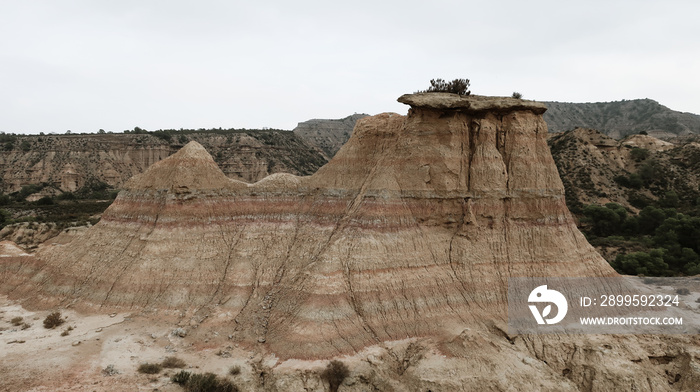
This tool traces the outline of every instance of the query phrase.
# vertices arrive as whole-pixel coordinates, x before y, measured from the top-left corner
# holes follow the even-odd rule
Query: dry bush
[[[110,364],[102,370],[102,374],[105,376],[112,376],[120,373],[114,366],[113,364]]]
[[[161,362],[161,366],[164,368],[184,368],[186,365],[185,361],[179,358],[175,357],[167,357]]]
[[[184,384],[184,387],[187,392],[239,392],[238,387],[230,381],[219,377],[212,373],[205,373],[203,374],[190,374],[187,380]]]
[[[332,360],[327,366],[325,370],[320,374],[321,379],[329,383],[329,387],[331,392],[336,392],[344,380],[350,373],[348,368],[343,362],[336,360]]]
[[[19,326],[21,325],[23,321],[23,317],[15,317],[11,319],[10,322],[13,326]]]
[[[74,328],[71,326],[70,325],[67,329],[62,332],[60,336],[68,336],[70,333]]]
[[[61,318],[61,313],[57,311],[50,314],[44,319],[43,324],[46,329],[52,329],[63,324],[65,320]]]
[[[233,376],[239,375],[241,373],[241,369],[240,366],[234,366],[229,369],[229,374]]]
[[[139,366],[137,370],[139,373],[148,374],[155,374],[159,373],[162,369],[162,367],[160,364],[152,363],[144,363],[140,365]]]
[[[191,373],[187,371],[183,370],[182,370],[171,377],[171,381],[179,385],[184,386],[188,381],[191,376]]]

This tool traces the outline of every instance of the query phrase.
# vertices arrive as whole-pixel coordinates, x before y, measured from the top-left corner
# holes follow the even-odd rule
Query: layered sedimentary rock
[[[55,192],[74,192],[104,183],[114,188],[120,188],[129,178],[144,171],[151,165],[173,154],[189,141],[195,141],[207,147],[227,177],[253,183],[273,173],[284,172],[308,176],[328,161],[321,153],[291,132],[275,130],[244,130],[214,131],[210,132],[184,133],[165,139],[146,134],[115,134],[19,136],[16,141],[5,144],[0,154],[0,191],[8,193],[17,191],[30,184],[49,186]]]
[[[33,269],[26,266],[3,286],[18,296],[37,290],[44,304],[75,304],[86,307],[175,310],[194,315],[227,311],[234,341],[288,358],[320,358],[356,352],[372,344],[415,337],[429,337],[446,342],[467,328],[506,320],[506,280],[513,276],[610,276],[616,274],[579,233],[564,203],[564,191],[546,143],[547,128],[542,118],[543,104],[507,98],[461,97],[450,94],[415,94],[399,98],[411,106],[408,117],[387,113],[359,120],[351,139],[326,166],[310,177],[277,174],[251,185],[226,178],[203,147],[194,142],[131,179],[97,225],[69,244],[50,247],[40,253]]]

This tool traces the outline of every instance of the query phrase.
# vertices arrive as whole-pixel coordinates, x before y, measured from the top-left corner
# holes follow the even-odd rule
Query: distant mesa
[[[595,129],[615,139],[620,139],[643,131],[654,137],[665,139],[681,136],[696,134],[700,134],[700,115],[675,111],[668,108],[651,99],[636,99],[610,102],[582,103],[552,102],[545,102],[548,108],[544,118],[548,125],[550,132],[560,132],[572,130],[576,128],[590,128]]]

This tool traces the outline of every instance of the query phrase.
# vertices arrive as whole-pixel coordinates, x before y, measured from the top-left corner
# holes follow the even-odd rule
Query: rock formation
[[[578,232],[564,203],[563,189],[546,144],[546,126],[542,119],[543,105],[521,100],[478,97],[456,98],[452,94],[406,95],[399,100],[413,106],[408,117],[388,113],[360,120],[351,139],[331,162],[309,178],[280,174],[251,185],[227,179],[204,148],[194,142],[130,180],[100,222],[75,244],[57,247],[38,256],[47,263],[40,288],[47,296],[68,303],[76,300],[107,307],[194,309],[215,306],[235,314],[238,339],[254,346],[260,340],[281,357],[327,357],[356,351],[379,342],[419,336],[447,337],[481,319],[505,321],[505,289],[508,276],[547,275],[606,276],[615,274]]]
[[[26,306],[72,306],[85,311],[120,309],[157,311],[228,331],[231,340],[245,349],[285,360],[315,360],[347,355],[369,355],[366,363],[399,361],[384,381],[374,386],[383,390],[405,390],[407,384],[391,384],[390,377],[410,377],[411,390],[476,390],[487,384],[494,390],[513,389],[514,382],[530,390],[574,390],[576,386],[605,391],[623,384],[649,391],[666,382],[665,378],[638,379],[646,365],[631,361],[647,355],[639,341],[595,340],[561,337],[509,337],[506,332],[507,278],[519,276],[613,276],[617,275],[579,233],[564,203],[564,190],[546,143],[545,105],[523,100],[434,93],[405,95],[398,100],[411,106],[407,117],[390,113],[359,119],[351,138],[330,162],[309,178],[277,173],[251,185],[227,178],[202,146],[194,142],[131,179],[98,224],[68,244],[44,248],[34,260],[0,260],[0,291],[25,300]],[[404,341],[432,342],[402,348],[403,363],[389,344]],[[276,389],[299,390],[299,379],[283,381],[280,374]],[[592,354],[604,343],[615,349],[614,355]],[[375,358],[373,347],[390,354]],[[675,356],[689,355],[674,345]],[[449,371],[464,373],[459,378],[449,377]],[[683,383],[699,379],[695,371]],[[617,369],[610,364],[628,361]],[[418,363],[423,355],[431,360]]]

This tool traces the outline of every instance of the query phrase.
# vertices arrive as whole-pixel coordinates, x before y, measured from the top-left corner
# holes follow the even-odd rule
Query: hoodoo
[[[575,376],[586,381],[576,343],[570,342],[545,352],[546,340],[524,340],[516,347],[503,336],[507,317],[507,278],[527,276],[607,277],[617,275],[586,241],[564,203],[564,189],[546,143],[545,106],[531,101],[438,93],[402,95],[398,100],[411,106],[407,116],[389,113],[359,119],[352,136],[330,162],[309,178],[278,174],[251,185],[226,178],[205,150],[194,142],[130,180],[99,223],[69,245],[46,246],[31,264],[26,261],[0,288],[16,298],[34,298],[34,305],[73,305],[83,309],[145,309],[203,319],[207,315],[219,315],[206,321],[224,329],[240,347],[286,359],[324,359],[361,353],[366,348],[404,339],[427,339],[446,354],[512,373],[510,381],[528,379],[529,386],[553,390],[566,390],[549,376],[546,381],[528,372],[547,366],[527,364],[520,353],[530,351],[557,364],[573,350],[571,362],[579,363]],[[619,380],[630,380],[626,370]]]
[[[389,113],[360,119],[352,137],[331,162],[307,179],[280,174],[252,185],[228,179],[201,146],[194,142],[132,179],[96,226],[70,245],[56,246],[39,254],[46,267],[34,280],[46,301],[64,304],[78,301],[85,306],[170,309],[193,312],[229,311],[236,339],[253,347],[264,340],[265,348],[282,357],[321,358],[356,352],[367,346],[385,341],[427,336],[446,341],[467,327],[495,321],[505,323],[507,279],[512,276],[609,276],[615,273],[580,234],[564,203],[563,187],[545,141],[547,132],[541,104],[510,98],[465,97],[435,93],[404,95],[399,100],[412,106],[407,117]]]

